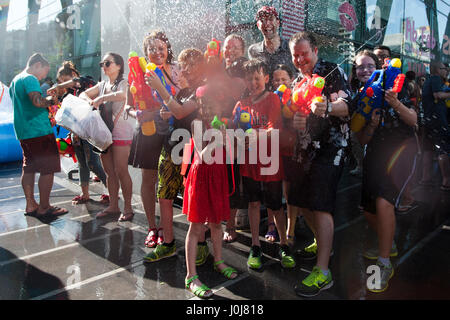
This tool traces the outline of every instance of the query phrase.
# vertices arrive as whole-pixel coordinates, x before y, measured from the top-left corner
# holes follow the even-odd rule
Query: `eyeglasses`
[[[376,66],[372,64],[367,64],[369,65],[362,65],[356,66],[356,70],[361,71],[366,70],[371,71],[369,70],[373,70],[377,67]]]
[[[112,61],[107,61],[109,60],[102,62],[99,63],[100,68],[101,67],[105,66],[108,67],[112,64],[110,63],[115,63]]]

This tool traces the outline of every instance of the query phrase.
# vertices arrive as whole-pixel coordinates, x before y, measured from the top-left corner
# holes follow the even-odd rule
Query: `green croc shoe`
[[[253,269],[258,270],[262,268],[261,252],[261,248],[258,246],[252,246],[251,250],[250,248],[250,253],[248,258],[247,265],[250,269]]]

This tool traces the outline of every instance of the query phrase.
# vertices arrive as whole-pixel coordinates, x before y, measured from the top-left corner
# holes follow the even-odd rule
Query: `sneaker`
[[[261,248],[258,246],[252,246],[250,250],[250,252],[247,263],[247,266],[252,269],[258,270],[262,268],[261,252]]]
[[[306,260],[311,260],[316,258],[317,254],[317,243],[315,238],[314,241],[314,242],[308,246],[301,250],[300,250],[297,252],[300,258]]]
[[[375,293],[379,293],[385,291],[388,287],[388,283],[394,274],[394,269],[392,265],[386,266],[381,263],[377,262],[377,266],[381,267],[380,268],[380,282],[379,284],[375,283],[370,283],[373,284],[369,286],[369,282],[368,280],[366,286],[368,290]]]
[[[197,247],[197,253],[196,262],[196,266],[200,266],[204,264],[206,262],[209,255],[209,248],[207,244],[203,245],[198,244]]]
[[[312,297],[317,295],[323,290],[329,289],[333,286],[333,282],[331,274],[331,270],[326,277],[321,270],[316,265],[310,274],[298,285],[296,285],[294,289],[297,295],[304,297]]]
[[[281,264],[283,268],[294,268],[296,265],[296,263],[293,256],[291,255],[290,251],[289,246],[285,245],[280,247],[279,254],[281,260]]]
[[[378,248],[370,248],[364,252],[363,257],[370,260],[377,260],[379,256],[379,253]],[[398,256],[398,252],[396,244],[394,242],[390,252],[390,257],[394,257]]]
[[[176,255],[176,247],[175,242],[174,244],[167,246],[169,245],[157,245],[155,249],[147,255],[144,258],[144,262],[150,262],[148,263],[155,262],[161,260],[165,258],[168,258],[173,256]]]

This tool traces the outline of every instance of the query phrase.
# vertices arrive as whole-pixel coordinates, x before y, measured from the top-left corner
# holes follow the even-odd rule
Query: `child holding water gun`
[[[292,126],[292,119],[289,112],[283,112],[285,108],[289,109],[291,102],[291,93],[290,89],[293,81],[293,75],[292,70],[286,65],[280,64],[275,67],[272,76],[272,87],[275,93],[279,94],[282,104],[283,127],[280,132],[280,150],[284,167],[286,171],[289,167],[289,173],[284,175],[283,182],[283,193],[286,200],[288,199],[290,183],[293,178],[297,179],[301,174],[301,169],[298,163],[292,160],[293,150],[293,145],[295,142],[296,136],[295,131]],[[298,207],[287,204],[287,240],[290,246],[294,244],[295,225],[297,217],[300,212]],[[265,237],[269,241],[274,242],[276,238],[272,235],[277,231],[271,231],[271,223],[274,230],[273,217],[269,216],[268,221],[269,228]],[[279,89],[285,90],[282,93]],[[284,87],[279,87],[284,85]]]
[[[211,233],[211,238],[214,249],[214,269],[229,279],[233,279],[238,276],[237,271],[225,264],[221,254],[222,250],[222,229],[221,222],[229,219],[230,212],[229,201],[228,175],[225,157],[226,153],[223,147],[226,143],[225,126],[221,127],[221,141],[215,141],[208,144],[195,140],[196,130],[202,130],[199,136],[203,138],[204,129],[210,129],[214,116],[221,117],[221,107],[216,98],[216,93],[207,86],[197,88],[196,94],[197,100],[200,106],[199,115],[192,123],[192,129],[194,136],[194,158],[187,177],[183,200],[183,213],[187,215],[190,226],[186,238],[186,257],[187,273],[185,283],[187,289],[198,297],[208,298],[213,295],[212,291],[198,279],[196,268],[197,248],[198,241],[204,235],[204,224],[208,223]],[[223,157],[210,164],[205,162],[205,154],[217,153],[222,151]]]
[[[264,61],[257,59],[252,59],[244,64],[246,86],[250,95],[237,103],[233,112],[234,122],[245,131],[251,130],[259,141],[263,132],[267,134],[267,152],[271,157],[271,163],[262,165],[259,156],[255,164],[249,163],[249,149],[245,153],[245,163],[240,165],[240,172],[243,182],[244,193],[249,203],[248,212],[252,237],[252,245],[247,263],[248,267],[252,269],[262,269],[262,255],[259,237],[260,207],[263,201],[269,213],[274,213],[275,221],[278,230],[286,230],[286,218],[282,209],[282,180],[283,176],[281,159],[279,153],[274,155],[270,149],[272,133],[282,126],[281,117],[280,101],[277,95],[266,90],[266,86],[269,81],[268,67]],[[286,268],[291,268],[295,266],[295,261],[290,253],[285,232],[280,232],[280,249],[279,253],[282,266]],[[275,173],[266,174],[263,170],[278,163]],[[249,148],[261,148],[261,143],[249,143]],[[246,123],[240,123],[247,118]]]

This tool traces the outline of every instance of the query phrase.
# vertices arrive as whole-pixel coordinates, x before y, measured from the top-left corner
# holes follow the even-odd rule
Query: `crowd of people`
[[[179,193],[183,194],[183,212],[190,224],[186,239],[186,289],[204,299],[213,295],[213,291],[200,281],[196,268],[206,262],[209,252],[205,234],[209,228],[214,254],[214,269],[228,279],[235,279],[239,273],[222,259],[222,242],[234,242],[237,237],[235,218],[238,209],[247,208],[252,238],[247,264],[250,269],[262,269],[260,234],[261,207],[267,208],[268,216],[266,240],[275,242],[278,236],[280,261],[282,268],[294,268],[298,259],[316,259],[316,264],[311,273],[297,283],[294,290],[299,296],[310,297],[334,285],[329,263],[333,245],[334,218],[337,189],[345,165],[354,160],[352,174],[362,177],[361,208],[369,225],[378,234],[378,247],[369,249],[363,256],[377,261],[382,279],[373,292],[385,291],[394,272],[390,257],[398,255],[394,239],[396,210],[409,210],[414,200],[409,190],[419,148],[424,151],[422,185],[430,184],[433,153],[438,149],[443,191],[450,191],[450,143],[448,101],[448,67],[437,61],[431,62],[431,75],[423,81],[410,72],[401,91],[383,90],[383,107],[373,112],[360,131],[350,131],[351,116],[357,111],[363,88],[375,70],[386,68],[385,59],[393,58],[388,47],[382,46],[357,52],[349,78],[337,64],[320,59],[318,38],[311,32],[299,32],[286,41],[279,36],[280,19],[274,7],[263,6],[256,14],[256,23],[263,37],[261,42],[249,46],[247,60],[244,39],[235,33],[227,36],[218,55],[210,55],[196,48],[185,49],[175,58],[169,39],[163,31],[154,31],[145,36],[143,43],[145,59],[161,68],[167,83],[163,84],[155,71],[145,75],[145,82],[152,94],[161,98],[160,108],[140,110],[124,76],[126,69],[124,58],[110,51],[103,56],[100,65],[107,79],[96,84],[89,76],[81,76],[71,62],[64,62],[57,74],[57,84],[42,93],[39,83],[49,73],[49,63],[41,54],[35,54],[29,59],[26,69],[12,80],[10,92],[14,105],[14,127],[23,150],[23,167],[22,184],[26,199],[26,214],[39,216],[65,214],[68,210],[49,205],[53,174],[60,171],[60,160],[47,109],[70,93],[85,100],[101,113],[112,134],[113,144],[103,153],[72,133],[79,166],[81,194],[74,198],[74,205],[89,201],[89,182],[90,170],[97,175],[109,192],[101,198],[107,206],[96,218],[120,214],[119,221],[133,220],[132,185],[128,165],[141,169],[142,179],[140,193],[148,224],[148,234],[143,245],[153,249],[143,260],[150,264],[177,254],[173,231],[173,202]],[[216,163],[202,161],[208,153],[228,156],[226,128],[243,128],[240,118],[242,110],[248,112],[255,141],[278,139],[280,153],[274,156],[280,164],[275,173],[261,174],[268,165],[258,156],[255,163],[239,162],[237,158]],[[293,89],[300,87],[303,77],[324,76],[323,99],[312,102],[309,116],[298,112],[288,117],[282,110],[284,106],[275,92],[281,84]],[[174,146],[182,141],[171,141],[171,132],[182,127],[196,137],[211,128],[213,119],[224,119],[219,128],[224,140],[208,143],[192,139],[182,156],[192,159],[187,167],[172,160]],[[314,235],[314,241],[295,255],[291,251],[294,240],[296,219],[301,214]],[[40,203],[36,202],[33,195],[34,181],[37,171],[39,175]],[[150,135],[144,134],[143,125],[154,120],[157,133]],[[246,160],[252,147],[249,135],[243,139]],[[123,212],[119,207],[119,188],[124,198]],[[131,127],[126,117],[136,118],[136,128]],[[156,223],[156,200],[159,204],[160,218]],[[283,196],[287,204],[287,215],[283,207]],[[174,88],[170,93],[166,84]]]

